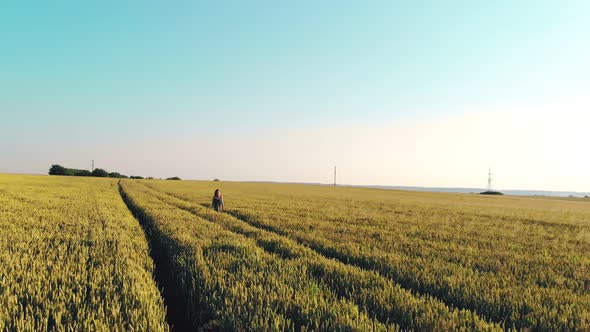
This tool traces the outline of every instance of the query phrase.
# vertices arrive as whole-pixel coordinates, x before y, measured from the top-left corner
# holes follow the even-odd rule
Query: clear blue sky
[[[590,1],[300,1],[287,3],[282,1],[108,1],[4,1],[0,8],[0,172],[43,173],[53,161],[75,167],[88,167],[89,159],[97,159],[97,165],[123,172],[157,176],[177,175],[198,179],[217,177],[239,180],[327,181],[332,164],[341,166],[346,183],[469,186],[484,185],[487,165],[492,164],[504,171],[504,187],[584,190],[590,183],[572,179],[566,181],[550,173],[563,173],[572,165],[588,167],[588,159],[568,155],[560,169],[546,168],[537,177],[555,176],[550,185],[531,179],[518,182],[523,177],[510,166],[521,161],[501,154],[470,164],[472,148],[463,146],[461,165],[475,171],[471,176],[452,175],[457,165],[450,164],[435,177],[424,165],[435,163],[427,141],[421,146],[406,141],[406,147],[424,148],[423,155],[409,161],[382,155],[397,155],[392,142],[409,138],[389,134],[401,128],[430,131],[433,123],[460,122],[477,114],[511,111],[530,111],[547,106],[545,123],[572,107],[580,107],[590,85]],[[552,132],[553,137],[572,134],[567,122]],[[384,134],[368,139],[374,128]],[[523,150],[536,149],[523,143]],[[407,161],[407,168],[394,168]],[[537,158],[531,165],[545,161]]]

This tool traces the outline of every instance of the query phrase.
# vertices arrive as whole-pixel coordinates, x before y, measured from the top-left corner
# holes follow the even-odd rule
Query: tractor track
[[[364,262],[360,262],[353,258],[348,257],[331,248],[327,248],[307,241],[303,241],[296,237],[292,237],[286,232],[270,225],[266,225],[252,220],[239,212],[233,211],[213,212],[205,216],[200,215],[191,209],[171,202],[165,201],[161,197],[153,196],[164,202],[186,211],[202,219],[218,224],[215,220],[215,214],[224,214],[234,218],[242,222],[263,232],[268,232],[277,236],[284,238],[310,250],[320,257],[327,259],[332,259],[345,265],[365,270],[374,272],[384,278],[393,282],[413,294],[421,296],[428,296],[439,301],[451,309],[465,310],[474,313],[473,309],[469,307],[457,305],[451,301],[446,300],[434,293],[420,291],[401,282],[390,276],[385,275],[378,269],[368,266]],[[156,189],[149,185],[143,184],[149,189],[161,195],[166,196],[191,204],[196,204],[205,208],[211,207],[208,204],[192,202],[184,198]],[[476,315],[482,319],[492,323],[498,324],[503,326],[504,322],[495,320],[477,311]],[[239,232],[235,230],[229,229],[226,226],[220,225],[228,230],[245,236],[250,238],[253,236],[247,232]],[[258,246],[264,250],[271,253],[282,255],[282,253],[270,251],[255,240]]]
[[[118,185],[119,192],[124,203],[141,226],[149,245],[149,252],[154,264],[154,272],[153,277],[155,280],[166,307],[166,320],[172,332],[181,332],[194,330],[188,318],[185,302],[171,272],[170,263],[170,258],[162,248],[161,244],[152,234],[154,230],[147,220],[141,208],[135,205],[125,192],[120,183]]]

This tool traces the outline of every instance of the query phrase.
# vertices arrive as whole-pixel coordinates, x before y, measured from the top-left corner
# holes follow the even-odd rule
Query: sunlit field
[[[312,330],[335,331],[440,330],[590,330],[590,201],[412,192],[310,185],[192,181],[132,180],[0,175],[0,330],[97,329],[112,327],[127,330],[217,330]],[[213,190],[220,189],[225,201],[225,210],[219,213],[210,208]]]
[[[536,198],[503,197],[457,194],[425,193],[319,186],[239,183],[146,181],[141,183],[126,181],[123,188],[149,201],[139,203],[157,224],[164,207],[184,216],[192,226],[219,229],[246,243],[249,249],[272,257],[283,265],[296,257],[309,257],[315,267],[333,265],[332,274],[308,270],[310,282],[320,284],[325,291],[353,304],[371,319],[385,324],[393,323],[402,328],[483,328],[485,321],[491,327],[563,330],[588,329],[590,324],[590,203]],[[208,208],[214,188],[220,188],[226,200],[226,213],[217,213]],[[218,236],[211,234],[204,247],[216,245]],[[152,201],[164,206],[159,209]]]
[[[153,265],[142,229],[125,206],[117,190],[116,180],[38,176],[0,175],[0,331],[112,331],[117,330],[158,331],[167,330],[164,305],[152,276]]]

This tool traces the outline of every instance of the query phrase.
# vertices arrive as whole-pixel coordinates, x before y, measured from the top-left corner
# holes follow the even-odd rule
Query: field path
[[[317,281],[306,259],[286,259],[270,253],[257,246],[253,240],[231,231],[220,225],[181,209],[154,195],[154,191],[137,182],[122,181],[122,189],[155,240],[161,244],[160,250],[170,258],[174,281],[181,289],[185,306],[192,326],[195,330],[221,327],[238,329],[252,327],[256,330],[277,327],[298,330],[302,328],[314,330],[363,330],[396,331],[400,329],[392,315],[387,325],[370,316],[351,301],[347,301],[328,289],[328,285]],[[453,316],[442,316],[444,322],[449,317],[457,321]]]
[[[186,306],[183,303],[178,287],[173,281],[173,276],[171,275],[170,260],[162,254],[164,252],[160,249],[160,244],[155,240],[145,222],[141,217],[142,216],[138,211],[138,207],[134,206],[124,191],[119,180],[119,192],[125,204],[138,222],[139,222],[143,229],[150,248],[150,255],[154,263],[154,276],[162,297],[166,306],[166,319],[171,331],[175,332],[192,331],[191,325],[187,318]]]

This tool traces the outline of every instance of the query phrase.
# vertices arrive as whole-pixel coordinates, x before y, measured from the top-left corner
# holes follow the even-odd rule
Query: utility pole
[[[95,171],[94,170],[94,160],[92,160],[92,165],[91,172]]]
[[[335,188],[337,184],[336,180],[337,172],[336,166],[334,166],[334,186]]]

